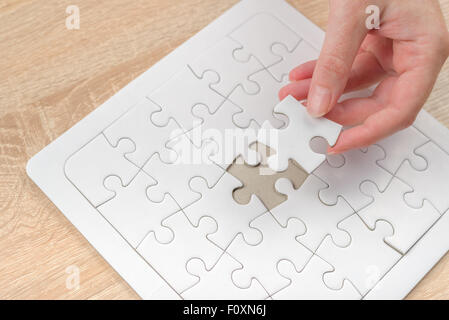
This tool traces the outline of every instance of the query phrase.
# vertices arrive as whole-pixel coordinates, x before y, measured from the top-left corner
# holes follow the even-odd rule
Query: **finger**
[[[354,126],[363,123],[368,117],[384,108],[388,104],[388,100],[391,94],[391,91],[398,77],[390,77],[383,80],[376,88],[370,97],[362,98],[354,98],[346,100],[337,104],[325,117],[344,126]]]
[[[426,64],[404,73],[398,77],[391,89],[391,93],[387,102],[387,107],[367,117],[363,124],[345,131],[340,136],[335,146],[329,149],[329,153],[340,153],[355,148],[359,148],[368,146],[390,135],[411,125],[428,97],[431,91],[437,77],[439,68],[434,65]]]
[[[329,112],[336,103],[343,92],[348,80],[353,63],[362,42],[368,31],[364,24],[365,16],[365,5],[363,1],[342,1],[330,0],[330,8],[329,23],[327,29],[326,35],[322,50],[313,73],[312,82],[308,98],[309,105],[308,110],[311,115],[315,117],[321,116]]]
[[[363,52],[356,56],[346,87],[344,89],[344,93],[350,92],[367,88],[380,81],[386,76],[386,73],[378,62],[375,56],[369,52]],[[302,80],[296,78],[295,82],[290,83],[279,90],[279,97],[281,101],[283,99],[290,94],[298,100],[302,100],[306,99],[310,88],[311,82],[311,78],[306,78]],[[304,76],[308,74],[305,69],[301,69],[302,65],[292,70],[291,75],[296,72],[293,70],[301,70],[297,71]]]
[[[292,81],[297,81],[310,78],[312,77],[316,64],[317,60],[313,60],[304,63],[296,67],[290,71],[289,76],[289,80]]]

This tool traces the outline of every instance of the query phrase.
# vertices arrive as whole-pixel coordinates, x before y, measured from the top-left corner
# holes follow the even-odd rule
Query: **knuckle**
[[[400,123],[400,129],[402,130],[407,128],[411,126],[415,122],[416,116],[417,115],[412,115],[404,117]]]

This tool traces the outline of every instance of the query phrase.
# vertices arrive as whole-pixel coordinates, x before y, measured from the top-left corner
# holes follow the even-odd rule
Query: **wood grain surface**
[[[7,299],[134,299],[139,297],[66,219],[51,202],[26,175],[25,166],[28,159],[110,97],[121,88],[208,24],[234,4],[237,0],[135,0],[131,1],[115,0],[69,0],[0,0],[0,274],[0,298]],[[410,299],[449,299],[449,255],[446,255],[409,295]],[[430,113],[449,127],[449,63],[446,63],[432,94],[425,107]],[[325,29],[327,18],[327,1],[294,0],[289,2],[319,26]],[[79,30],[69,30],[65,27],[66,7],[72,4],[80,6],[81,25]],[[67,289],[67,269],[70,265],[80,269],[80,288]],[[449,21],[449,0],[440,0],[447,21]]]

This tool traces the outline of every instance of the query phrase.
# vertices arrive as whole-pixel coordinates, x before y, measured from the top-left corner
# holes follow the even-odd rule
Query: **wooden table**
[[[119,0],[75,1],[3,0],[0,4],[0,261],[0,298],[13,299],[23,298],[40,299],[134,299],[138,297],[134,292],[69,222],[26,175],[25,166],[28,159],[110,97],[121,88],[208,24],[238,1],[190,0],[177,1],[155,0],[139,0],[127,1]],[[449,255],[446,255],[408,296],[413,299],[449,299]],[[445,67],[425,108],[445,125],[449,127],[449,62]],[[294,0],[290,2],[315,23],[324,28],[327,20],[327,1]],[[81,29],[69,30],[65,27],[66,7],[70,4],[79,5],[81,15]],[[80,288],[66,289],[67,269],[71,265],[80,269]],[[448,21],[449,19],[449,0],[440,0]]]

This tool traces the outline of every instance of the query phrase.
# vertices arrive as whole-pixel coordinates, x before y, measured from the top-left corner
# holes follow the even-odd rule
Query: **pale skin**
[[[329,119],[351,128],[342,132],[336,144],[328,149],[328,153],[334,154],[357,148],[366,147],[390,135],[411,125],[430,94],[440,71],[449,54],[449,34],[437,0],[329,0],[329,20],[324,44],[318,60],[307,62],[293,69],[289,76],[291,82],[279,91],[280,100],[289,94],[299,100],[307,99],[306,103],[309,114],[315,117],[324,116]],[[371,97],[350,99],[341,103],[337,102],[343,93],[369,87],[380,82]],[[366,6],[375,4],[380,8],[380,29],[368,29],[365,23],[368,16],[365,12]]]

